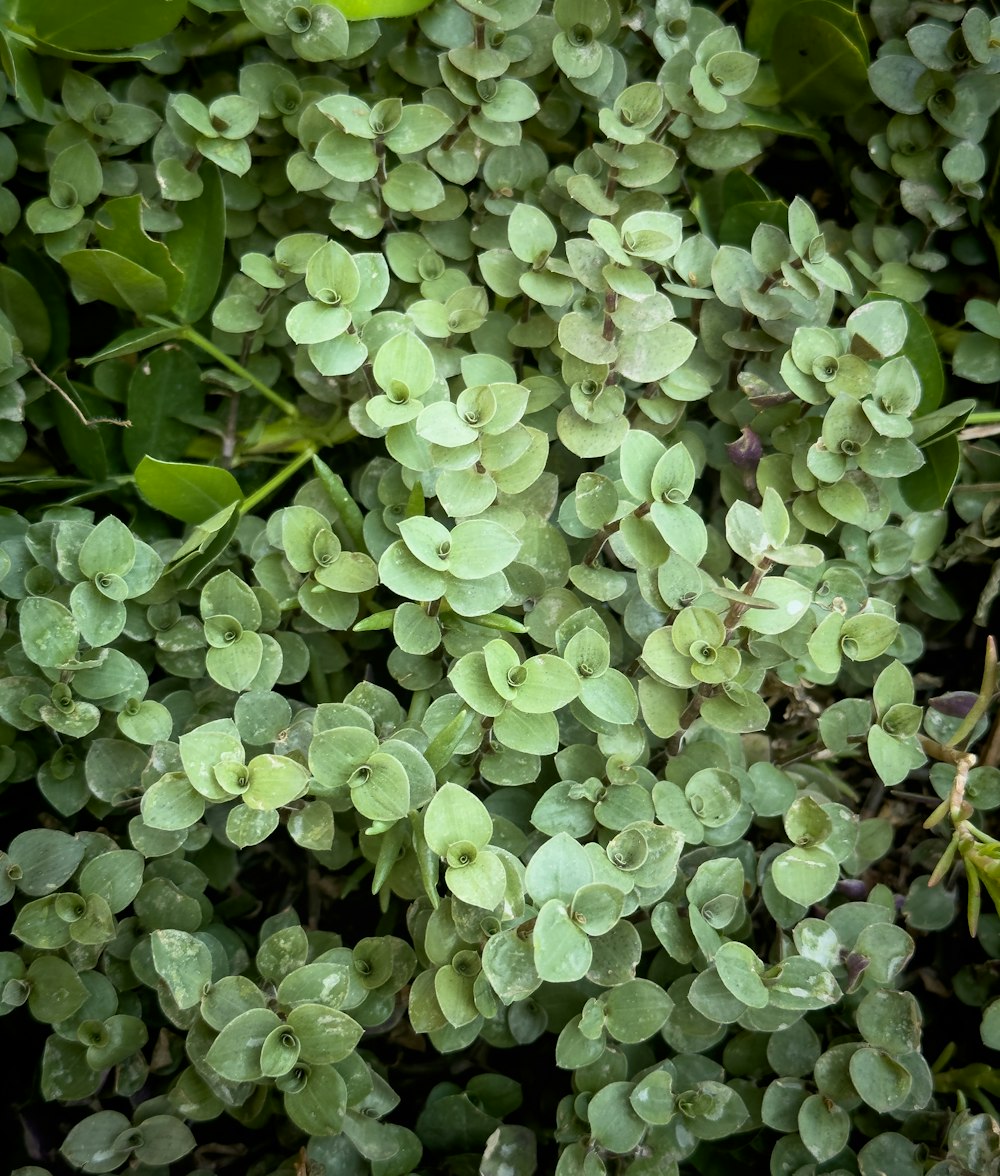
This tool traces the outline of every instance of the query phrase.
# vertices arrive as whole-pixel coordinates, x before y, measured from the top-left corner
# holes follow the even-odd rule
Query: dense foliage
[[[987,632],[999,585],[999,372],[1000,19],[975,3],[762,0],[701,9],[684,0],[439,0],[434,4],[355,0],[22,0],[3,6],[0,264],[0,890],[10,934],[0,958],[7,1070],[24,1076],[4,1129],[20,1176],[89,1172],[342,1176],[726,1173],[981,1176],[1000,1173],[1000,971],[1000,859],[996,649]]]

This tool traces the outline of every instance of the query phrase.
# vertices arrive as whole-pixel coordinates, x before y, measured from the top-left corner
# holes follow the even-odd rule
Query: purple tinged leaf
[[[964,718],[971,710],[978,696],[976,693],[968,691],[953,691],[930,699],[928,705],[939,713],[952,717]]]

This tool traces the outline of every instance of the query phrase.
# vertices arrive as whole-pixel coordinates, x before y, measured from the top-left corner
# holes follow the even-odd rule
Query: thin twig
[[[95,427],[100,424],[108,424],[126,428],[131,427],[131,420],[106,417],[88,417],[63,388],[42,371],[31,358],[25,357],[26,361],[37,376],[59,395],[78,417],[83,424],[89,428]]]

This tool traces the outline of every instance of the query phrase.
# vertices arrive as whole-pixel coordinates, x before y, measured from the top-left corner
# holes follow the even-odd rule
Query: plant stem
[[[295,457],[272,478],[242,502],[240,508],[240,515],[247,514],[268,497],[296,472],[306,464],[311,461],[314,456],[314,450],[308,448]]]
[[[193,344],[217,361],[234,374],[245,380],[257,391],[287,416],[297,419],[299,412],[295,405],[285,399],[251,373],[248,369],[223,351],[191,326],[181,328],[180,337]]]

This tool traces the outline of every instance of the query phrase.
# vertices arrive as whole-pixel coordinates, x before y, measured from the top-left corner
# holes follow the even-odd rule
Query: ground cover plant
[[[1000,841],[995,608],[1000,530],[999,19],[985,3],[728,0],[715,11],[680,0],[104,0],[100,5],[18,0],[2,7],[0,155],[0,883],[0,1008],[14,1093],[2,1129],[17,1176],[114,1172],[307,1176],[695,1174],[986,1176],[1000,1174]]]

